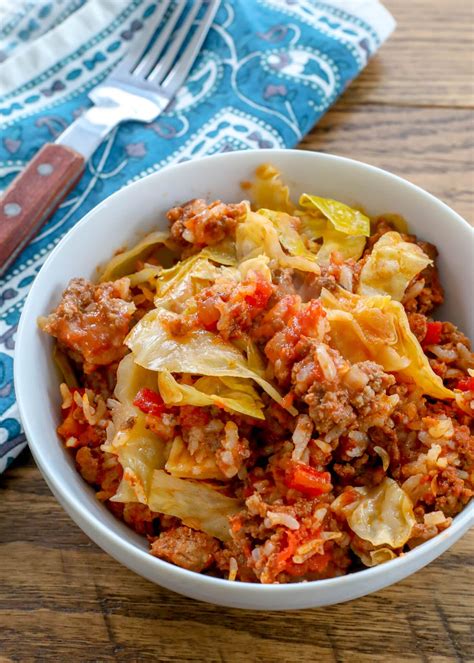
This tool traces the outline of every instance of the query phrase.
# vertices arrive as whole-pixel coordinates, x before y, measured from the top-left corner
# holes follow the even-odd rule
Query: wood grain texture
[[[355,80],[351,87],[350,103],[377,103],[396,106],[419,105],[442,107],[472,107],[474,100],[473,22],[474,18],[474,5],[471,0],[384,0],[383,4],[389,9],[397,22],[397,29],[368,66],[361,77]]]
[[[10,185],[0,199],[0,273],[7,269],[22,249],[34,236],[63,200],[74,185],[84,169],[85,161],[83,156],[67,146],[50,143],[45,144]]]
[[[275,613],[230,610],[193,601],[155,586],[126,570],[91,543],[57,504],[26,451],[0,479],[0,663],[39,661],[126,661],[286,662],[379,663],[383,662],[444,663],[474,661],[472,630],[474,623],[473,574],[474,530],[468,534],[443,556],[408,579],[376,594],[341,605],[297,612]],[[303,142],[301,147],[350,156],[394,171],[434,193],[472,222],[474,218],[472,145],[474,108],[470,65],[471,3],[466,0],[386,0],[386,4],[398,20],[397,32],[333,109]]]

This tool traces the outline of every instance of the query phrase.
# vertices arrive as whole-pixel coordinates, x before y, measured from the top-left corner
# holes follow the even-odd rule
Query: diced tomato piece
[[[458,381],[456,385],[456,388],[462,391],[474,391],[474,377],[466,377],[468,378],[463,378]]]
[[[58,426],[57,431],[60,436],[65,440],[70,437],[74,437],[78,438],[88,429],[88,424],[80,422],[74,417],[74,412],[77,407],[71,407],[68,413],[65,417],[62,423]]]
[[[275,570],[277,574],[284,570],[288,562],[295,552],[297,547],[298,539],[296,535],[290,530],[284,530],[287,538],[287,543],[285,547],[284,545],[278,554],[276,559]]]
[[[180,425],[187,428],[206,426],[209,422],[211,417],[207,409],[196,406],[186,405],[180,408]]]
[[[294,321],[290,321],[290,325],[294,324],[295,328],[299,328],[300,334],[307,336],[314,336],[317,329],[317,324],[321,317],[325,317],[325,312],[320,302],[313,298],[305,307],[296,314]]]
[[[330,472],[321,472],[301,463],[295,463],[287,471],[285,477],[285,483],[287,487],[295,489],[309,496],[315,497],[323,494],[328,493],[332,490],[331,477]]]
[[[295,397],[295,396],[294,392],[290,391],[283,397],[280,403],[280,407],[287,409],[291,407],[292,407]]]
[[[84,416],[81,408],[77,404],[73,398],[72,403],[68,408],[63,411],[63,420],[57,429],[57,433],[66,441],[72,437],[77,438],[77,447],[87,446],[92,447],[100,445],[103,441],[100,431],[94,426],[89,424],[84,420]],[[71,389],[72,396],[77,391],[82,397],[85,391],[83,388]]]
[[[216,305],[217,301],[215,297],[208,297],[210,298],[200,297],[198,301],[197,313],[200,324],[208,331],[215,331],[217,328],[217,324],[220,318],[220,312]]]
[[[427,329],[425,337],[423,340],[423,345],[427,345],[436,344],[440,343],[441,339],[442,327],[442,322],[436,321],[428,321],[427,324]]]
[[[149,388],[141,388],[132,404],[139,408],[142,412],[156,416],[161,415],[167,409],[160,394]]]
[[[245,296],[245,301],[251,306],[260,309],[264,309],[266,306],[272,294],[273,290],[272,284],[266,280],[262,278],[258,278],[255,284],[255,289],[253,293]]]

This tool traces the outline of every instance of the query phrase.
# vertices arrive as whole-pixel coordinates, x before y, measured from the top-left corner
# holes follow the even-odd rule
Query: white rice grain
[[[413,299],[419,295],[423,289],[425,285],[425,279],[420,279],[419,281],[415,281],[415,283],[409,287],[405,293],[403,300],[405,303]]]
[[[60,386],[60,392],[62,399],[62,406],[61,404],[62,409],[66,409],[68,408],[72,405],[73,401],[72,394],[69,388],[66,383],[61,383]]]
[[[228,580],[233,581],[235,581],[237,576],[238,566],[236,559],[232,556],[229,561],[229,571]]]
[[[343,264],[340,269],[340,273],[339,282],[342,287],[352,293],[353,287],[353,278],[352,271],[348,265]]]
[[[440,359],[445,362],[449,362],[454,361],[458,358],[458,353],[454,350],[446,348],[440,345],[431,345],[430,350],[434,355]]]
[[[292,437],[294,448],[292,455],[292,461],[300,461],[304,453],[311,438],[314,426],[312,421],[308,415],[299,415],[296,424]]]
[[[285,513],[268,511],[266,517],[264,521],[264,525],[269,528],[277,525],[281,525],[291,530],[297,530],[301,527],[299,523],[294,517],[290,515]]]
[[[452,438],[454,434],[454,430],[451,418],[444,418],[438,420],[436,424],[428,428],[428,432],[430,436],[436,439],[443,438]]]
[[[390,462],[390,457],[387,451],[383,448],[379,446],[374,446],[374,450],[380,457],[381,458],[384,471],[386,472],[389,466]]]
[[[317,346],[316,351],[316,355],[325,379],[329,381],[334,381],[337,376],[337,370],[333,360],[329,353],[326,345],[322,344]]]

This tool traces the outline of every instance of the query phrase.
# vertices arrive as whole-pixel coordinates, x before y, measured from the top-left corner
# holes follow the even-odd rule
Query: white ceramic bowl
[[[56,247],[35,280],[24,308],[18,332],[15,363],[15,386],[22,419],[31,450],[50,488],[69,515],[93,541],[127,567],[151,581],[187,596],[231,607],[278,610],[323,606],[353,599],[385,587],[413,573],[437,557],[462,536],[474,521],[474,502],[457,516],[449,529],[402,557],[382,565],[339,578],[289,585],[261,585],[221,580],[184,570],[152,556],[147,551],[147,542],[114,517],[97,499],[78,473],[55,433],[60,409],[58,378],[51,360],[51,339],[37,330],[36,317],[47,313],[56,305],[70,278],[78,276],[94,278],[96,267],[108,259],[117,247],[133,244],[143,233],[166,224],[164,212],[174,204],[196,197],[220,198],[225,201],[238,201],[243,197],[238,183],[250,178],[258,164],[269,161],[281,170],[295,197],[304,191],[341,200],[349,204],[360,203],[372,215],[390,211],[400,213],[408,220],[410,228],[422,238],[435,243],[440,251],[439,264],[446,297],[442,318],[452,320],[473,339],[474,333],[471,304],[474,279],[473,231],[462,218],[430,194],[392,174],[362,163],[339,157],[302,151],[260,150],[256,151],[227,153],[177,165],[151,175],[117,192],[89,213]]]

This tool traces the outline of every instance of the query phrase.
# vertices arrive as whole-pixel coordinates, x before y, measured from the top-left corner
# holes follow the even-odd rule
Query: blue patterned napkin
[[[391,15],[375,0],[223,0],[208,38],[188,80],[167,112],[150,125],[128,123],[113,132],[94,155],[81,181],[0,282],[0,473],[26,445],[16,408],[13,381],[13,357],[15,333],[28,288],[48,254],[66,232],[93,207],[116,190],[171,163],[229,150],[292,147],[298,143],[362,68],[395,27]],[[44,143],[52,140],[89,105],[87,92],[103,79],[141,31],[156,7],[152,0],[25,0],[21,3],[8,1],[0,7],[0,189],[4,189]]]

